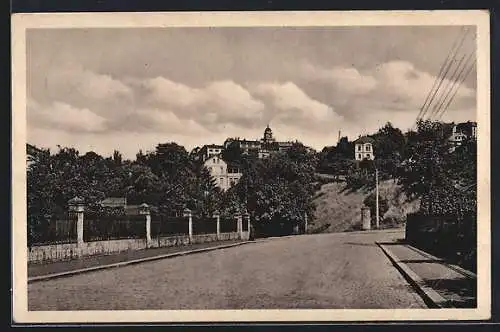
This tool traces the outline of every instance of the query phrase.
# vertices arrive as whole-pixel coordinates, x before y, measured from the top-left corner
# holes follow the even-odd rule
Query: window
[[[224,186],[224,178],[220,178],[220,185],[223,186]]]
[[[368,143],[365,147],[366,152],[367,151],[370,151],[371,147],[370,143],[369,145]]]
[[[362,148],[361,145],[358,145],[358,151],[361,151]]]
[[[358,153],[358,159],[361,159],[362,158],[360,153],[359,155]]]
[[[221,165],[220,169],[220,172],[223,173],[223,167]]]
[[[365,157],[369,159],[370,159],[370,154],[366,154]]]

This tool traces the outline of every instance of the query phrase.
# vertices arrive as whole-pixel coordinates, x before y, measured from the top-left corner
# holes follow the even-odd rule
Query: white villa
[[[204,162],[204,165],[208,170],[216,182],[216,186],[223,190],[227,190],[238,182],[242,175],[238,168],[232,167],[227,164],[220,156],[212,156]]]
[[[355,160],[360,161],[367,159],[365,160],[373,160],[375,159],[374,155],[373,146],[374,141],[371,137],[363,136],[354,141],[355,153]]]

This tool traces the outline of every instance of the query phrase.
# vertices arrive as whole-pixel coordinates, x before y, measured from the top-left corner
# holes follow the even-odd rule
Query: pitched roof
[[[363,136],[354,141],[355,144],[359,144],[372,143],[373,145],[374,141],[372,138],[371,138],[367,136]]]
[[[217,148],[222,149],[223,147],[222,145],[210,144],[209,145],[205,145],[204,147],[211,148]]]
[[[127,201],[125,197],[108,197],[101,201],[100,203],[105,205],[109,204],[116,205],[126,205]]]

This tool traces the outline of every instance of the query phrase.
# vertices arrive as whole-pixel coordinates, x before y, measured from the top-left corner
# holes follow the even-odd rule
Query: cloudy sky
[[[452,45],[460,33],[461,27],[393,27],[270,28],[176,28],[78,29],[37,29],[27,31],[27,102],[28,142],[43,147],[72,146],[84,153],[91,150],[107,156],[116,148],[127,157],[134,157],[136,152],[152,150],[157,143],[175,141],[188,149],[210,143],[221,144],[226,137],[260,138],[268,122],[279,140],[299,140],[317,149],[337,143],[338,131],[351,139],[375,131],[388,120],[403,130],[411,127]],[[476,73],[474,69],[461,87],[443,119],[451,121],[475,120],[476,104]],[[464,43],[457,59],[475,49],[474,31]]]

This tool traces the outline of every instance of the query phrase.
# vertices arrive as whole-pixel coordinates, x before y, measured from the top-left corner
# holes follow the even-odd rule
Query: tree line
[[[348,141],[347,137],[342,137],[336,146],[326,147],[319,153],[317,171],[337,175],[343,175],[349,189],[356,190],[362,188],[374,189],[375,184],[375,168],[379,173],[379,180],[393,179],[399,184],[410,199],[417,198],[421,199],[421,212],[429,214],[446,214],[475,213],[477,206],[476,198],[477,166],[477,143],[475,139],[468,137],[455,150],[451,151],[449,141],[454,124],[427,120],[419,120],[416,125],[416,129],[403,132],[388,122],[375,133],[367,136],[373,138],[374,161],[365,160],[360,162],[354,161],[354,141]]]
[[[227,218],[246,209],[256,223],[297,224],[304,221],[304,213],[312,211],[311,201],[314,191],[312,180],[316,163],[315,155],[311,153],[299,142],[288,151],[276,154],[265,160],[234,153],[230,162],[237,165],[244,174],[238,184],[226,191],[220,190],[196,153],[197,148],[189,152],[182,146],[172,142],[156,145],[155,150],[145,153],[139,150],[134,159],[124,159],[119,151],[114,151],[113,155],[106,157],[93,152],[82,154],[74,148],[61,147],[54,153],[49,150],[27,145],[27,149],[29,161],[27,170],[28,224],[32,226],[45,222],[55,216],[66,213],[68,200],[76,196],[84,199],[88,209],[99,209],[99,202],[108,197],[125,197],[130,205],[146,203],[152,206],[156,212],[169,215],[178,215],[186,208],[191,209],[196,216],[209,217],[216,211]]]
[[[447,140],[451,133],[452,124],[427,121],[419,121],[416,129],[404,132],[388,123],[371,136],[374,140],[375,161],[355,162],[354,157],[354,143],[344,137],[334,146],[325,148],[317,154],[298,141],[289,149],[264,159],[242,153],[238,148],[227,149],[222,156],[227,162],[238,167],[244,175],[238,183],[225,192],[220,190],[199,158],[196,148],[189,152],[184,147],[173,142],[158,144],[154,150],[146,153],[139,151],[133,159],[124,159],[119,151],[114,151],[113,155],[106,157],[93,152],[81,154],[74,148],[61,147],[54,153],[49,150],[27,145],[29,161],[27,171],[28,225],[35,225],[67,211],[67,201],[76,196],[83,197],[89,209],[98,208],[100,201],[107,197],[126,197],[128,204],[150,204],[159,214],[178,215],[187,207],[200,216],[211,216],[216,210],[226,217],[245,210],[249,212],[255,226],[266,232],[290,232],[293,227],[303,227],[307,213],[310,218],[314,210],[313,197],[320,184],[314,173],[318,172],[344,176],[347,186],[353,189],[364,187],[373,187],[375,183],[375,168],[379,170],[380,179],[396,179],[409,198],[421,198],[421,211],[428,213],[467,213],[476,210],[476,155],[477,149],[475,140],[467,140],[451,154]]]

